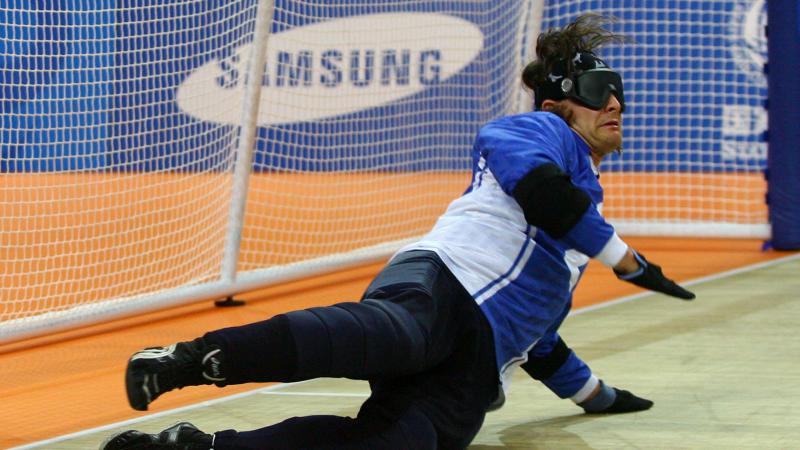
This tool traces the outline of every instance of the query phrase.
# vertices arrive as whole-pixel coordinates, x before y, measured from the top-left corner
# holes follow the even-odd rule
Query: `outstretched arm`
[[[629,248],[618,264],[612,268],[619,279],[629,282],[643,288],[659,292],[685,300],[691,300],[695,298],[695,294],[685,289],[677,284],[672,280],[664,276],[659,266],[646,260],[644,256]]]
[[[565,343],[556,332],[541,339],[528,354],[528,361],[521,366],[531,377],[540,381],[561,398],[569,398],[588,413],[594,414],[636,412],[648,409],[654,405],[652,401],[638,397],[628,391],[622,390],[609,386],[592,374],[589,368]]]

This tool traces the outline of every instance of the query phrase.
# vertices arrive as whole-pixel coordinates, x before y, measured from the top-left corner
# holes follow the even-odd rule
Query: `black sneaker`
[[[183,422],[172,426],[155,435],[132,430],[119,433],[108,438],[101,444],[100,450],[213,450],[214,436],[202,432],[190,423]]]
[[[146,348],[132,355],[128,363],[126,373],[126,389],[129,402],[133,409],[142,411],[147,410],[149,404],[164,392],[188,386],[210,384],[224,385],[225,379],[223,367],[224,359],[220,348],[214,345],[205,345],[201,337],[193,341],[182,342],[165,347]]]

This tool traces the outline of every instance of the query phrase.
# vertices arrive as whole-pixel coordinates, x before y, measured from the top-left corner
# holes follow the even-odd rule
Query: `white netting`
[[[531,48],[529,34],[541,27],[560,26],[588,10],[621,18],[614,28],[638,42],[609,48],[601,54],[624,75],[627,99],[625,152],[604,163],[605,211],[623,233],[767,236],[764,178],[764,1],[545,1],[543,22],[533,19],[542,4],[528,0],[430,0],[426,1],[288,0],[275,1],[271,20],[263,15],[267,65],[250,78],[262,88],[256,116],[244,115],[258,4],[257,0],[145,2],[112,0],[47,2],[0,0],[0,91],[2,95],[2,146],[0,198],[0,340],[234,291],[392,253],[401,243],[425,232],[447,204],[467,186],[471,141],[482,122],[521,109],[517,78]],[[233,225],[234,160],[238,147],[254,149],[242,228]],[[240,134],[248,123],[257,130],[252,148]]]
[[[0,341],[214,295],[223,295],[278,279],[310,273],[390,253],[404,241],[424,232],[469,179],[469,148],[477,128],[486,120],[518,110],[518,75],[523,64],[532,3],[526,0],[418,1],[276,1],[268,35],[258,117],[244,116],[248,66],[254,46],[258,0],[149,2],[112,0],[47,2],[0,0],[0,83],[3,111],[0,205],[0,285],[2,289]],[[229,228],[236,153],[245,123],[258,126],[243,230]],[[236,242],[242,232],[241,252],[234,254],[239,271],[232,278],[222,269],[226,243]]]
[[[230,124],[200,122],[180,110],[174,100],[176,86],[196,65],[214,58],[222,49],[243,43],[252,32],[255,1],[172,2],[168,7],[115,1],[18,2],[1,1],[0,86],[2,93],[2,182],[0,189],[0,283],[2,302],[0,330],[5,337],[39,319],[43,329],[62,312],[79,311],[74,318],[81,321],[112,314],[126,302],[108,300],[144,297],[217,278],[226,229],[230,192],[230,174],[238,128]],[[229,112],[232,106],[220,102],[206,107]]]
[[[468,183],[469,151],[475,132],[481,123],[514,110],[521,62],[522,28],[530,14],[524,1],[416,2],[419,11],[408,10],[408,2],[361,2],[348,6],[312,9],[313,2],[276,2],[277,27],[307,25],[271,36],[263,105],[260,111],[255,170],[250,189],[242,268],[260,268],[265,259],[277,265],[317,256],[328,255],[418,236],[427,231],[448,201],[460,194]],[[320,22],[321,16],[350,18]],[[298,117],[314,116],[314,122],[298,121]]]

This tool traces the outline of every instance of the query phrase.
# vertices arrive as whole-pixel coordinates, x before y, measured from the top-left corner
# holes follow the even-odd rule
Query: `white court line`
[[[325,393],[302,393],[276,392],[281,389],[309,382],[315,380],[307,380],[302,382],[280,384],[253,390],[160,412],[150,414],[140,417],[97,427],[8,449],[6,450],[25,450],[38,448],[55,443],[121,427],[138,423],[165,416],[206,407],[258,394],[271,395],[306,395],[340,397],[360,396],[367,397],[367,394]],[[726,278],[795,260],[800,259],[800,254],[794,254],[783,257],[723,272],[709,276],[694,279],[679,283],[684,286],[690,286]],[[573,310],[569,315],[576,315],[635,300],[657,294],[648,291]]]
[[[84,430],[48,439],[28,444],[7,449],[8,450],[24,450],[36,448],[71,439],[79,438],[88,435],[100,432],[135,424],[169,415],[211,406],[229,401],[251,396],[257,394],[263,394],[289,387],[309,382],[314,380],[307,380],[305,381],[290,383],[283,383],[227,396],[194,404],[155,413],[148,414],[144,416]]]
[[[314,392],[285,392],[273,391],[265,392],[263,391],[258,394],[265,395],[290,396],[306,396],[329,397],[360,397],[364,398],[369,397],[369,393],[336,393]]]

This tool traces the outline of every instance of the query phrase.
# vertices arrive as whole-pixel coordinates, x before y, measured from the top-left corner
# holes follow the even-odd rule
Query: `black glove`
[[[622,390],[609,386],[600,379],[598,391],[590,399],[578,404],[587,414],[593,414],[626,413],[647,410],[653,406],[653,402],[649,400],[637,397],[628,391]]]
[[[628,391],[615,388],[611,388],[615,391],[616,396],[612,404],[604,409],[597,411],[586,410],[586,414],[602,414],[625,413],[641,411],[649,409],[653,406],[653,402],[644,398],[640,398]]]
[[[663,293],[668,295],[686,300],[691,300],[695,298],[695,294],[683,288],[663,275],[661,268],[657,265],[649,262],[640,254],[634,251],[633,253],[640,265],[640,269],[634,272],[627,274],[621,274],[615,271],[616,276],[620,279],[646,289]]]

